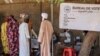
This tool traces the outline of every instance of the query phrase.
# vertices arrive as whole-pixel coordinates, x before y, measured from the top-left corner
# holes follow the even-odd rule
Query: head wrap
[[[48,14],[46,13],[41,13],[41,15],[43,19],[47,19],[48,18]]]
[[[23,13],[19,15],[21,16],[19,17],[26,19],[28,18],[28,14]]]

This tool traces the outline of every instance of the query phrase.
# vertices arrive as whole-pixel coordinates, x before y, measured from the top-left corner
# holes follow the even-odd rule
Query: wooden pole
[[[94,43],[97,38],[98,34],[97,32],[88,32],[83,42],[81,49],[79,53],[79,56],[89,56],[91,50],[91,46],[92,47]]]
[[[53,0],[51,0],[51,20],[53,26]],[[53,37],[52,40],[52,56],[54,55],[53,52]]]
[[[54,18],[53,13],[53,0],[51,0],[51,21],[53,25],[53,16]]]
[[[40,2],[40,19],[41,19],[42,7],[42,0]]]

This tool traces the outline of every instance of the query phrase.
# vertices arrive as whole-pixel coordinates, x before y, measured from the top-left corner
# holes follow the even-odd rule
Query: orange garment
[[[29,29],[30,31],[33,25],[33,23],[32,19],[29,19],[28,25],[29,27]]]
[[[52,37],[53,31],[53,27],[51,23],[52,22],[47,21],[49,20],[45,20],[41,22],[40,30],[38,38],[38,42],[42,43],[40,44],[41,50],[41,56],[51,56],[50,49],[50,45]]]

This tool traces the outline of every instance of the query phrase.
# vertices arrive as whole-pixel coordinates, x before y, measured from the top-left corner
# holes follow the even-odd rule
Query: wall
[[[30,19],[34,20],[33,21],[33,24],[34,30],[38,33],[40,25],[41,19],[40,15],[41,11],[43,12],[47,12],[49,15],[49,21],[51,19],[50,16],[51,16],[50,7],[50,3],[46,2],[42,4],[42,8],[41,5],[41,4],[35,2],[31,2],[34,0],[20,0],[22,1],[18,0],[14,0],[15,3],[13,4],[8,4],[2,3],[5,1],[1,0],[3,2],[1,3],[0,4],[0,13],[1,17],[0,15],[1,19],[3,19],[2,16],[3,15],[8,15],[13,14],[17,20],[18,18],[19,20],[19,14],[22,13],[26,13],[30,15]],[[59,5],[55,4],[54,5],[54,17],[53,22],[54,20],[53,24],[55,32],[59,33],[60,32],[61,32],[59,28]],[[88,0],[85,2],[84,2],[80,0],[66,0],[66,2],[70,2],[83,3],[96,3],[96,0],[91,0],[93,1]],[[1,20],[0,20],[1,22],[3,21]],[[79,30],[78,32],[80,32]],[[27,3],[24,3],[25,2]]]
[[[31,3],[24,3],[22,4],[6,4],[0,5],[0,9],[1,7],[0,12],[1,16],[4,15],[11,15],[11,14],[15,16],[16,19],[19,19],[19,14],[22,13],[26,13],[30,15],[30,19],[34,20],[33,21],[34,29],[37,30],[39,29],[40,19],[40,9],[39,4]],[[4,19],[2,18],[1,17],[2,20],[1,21]]]

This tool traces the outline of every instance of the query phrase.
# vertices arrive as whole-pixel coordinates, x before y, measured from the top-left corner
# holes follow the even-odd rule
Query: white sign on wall
[[[60,6],[60,15],[59,19],[60,17],[59,22],[60,22],[59,27],[62,29],[70,29],[81,30],[96,31],[100,31],[100,5],[94,4],[84,4],[70,3],[62,3]]]

